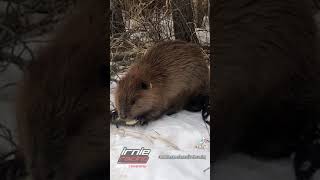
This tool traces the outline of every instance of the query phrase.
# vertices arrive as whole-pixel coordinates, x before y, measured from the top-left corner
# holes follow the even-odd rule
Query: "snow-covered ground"
[[[214,164],[214,168],[215,172],[213,172],[213,176],[214,180],[295,180],[295,177],[291,160],[287,159],[271,161],[260,161],[249,157],[244,155],[235,155],[219,163]],[[315,175],[312,180],[320,180],[320,170]]]
[[[126,180],[132,179],[147,180],[151,179],[156,180],[174,180],[178,179],[191,180],[205,180],[210,178],[210,173],[214,180],[294,180],[295,178],[291,159],[286,159],[270,161],[263,161],[254,159],[245,155],[236,154],[216,164],[208,170],[207,168],[210,167],[210,142],[203,143],[203,148],[199,148],[202,138],[210,139],[209,131],[202,120],[200,113],[194,113],[182,111],[178,113],[170,116],[166,116],[156,121],[150,123],[146,126],[140,126],[128,127],[120,126],[116,129],[115,125],[111,125],[110,130],[110,166],[111,180]],[[134,168],[127,165],[117,164],[121,152],[124,147],[135,149],[139,149],[142,147],[151,149],[150,158],[145,167],[141,168]],[[166,160],[157,158],[160,155],[179,155],[177,154],[205,155],[207,159],[182,159],[176,159]],[[111,105],[114,100],[113,96],[115,84],[111,84],[110,95]],[[320,170],[315,175],[312,180],[320,180]]]
[[[210,170],[208,169],[210,166],[210,142],[205,141],[205,139],[209,139],[209,127],[207,128],[205,123],[202,120],[200,113],[192,113],[185,111],[169,116],[166,116],[145,126],[141,126],[127,127],[121,126],[117,128],[112,124],[110,128],[110,164],[111,180],[123,180],[132,179],[147,180],[151,179],[156,180],[175,180],[177,179],[192,180],[198,179],[205,180],[210,178]],[[146,149],[152,149],[146,167],[139,168],[135,168],[122,164],[117,164],[121,152],[124,147],[136,149],[143,147]],[[204,155],[206,159],[159,159],[158,155]],[[111,86],[111,101],[113,101],[112,93],[114,89],[114,83]]]
[[[110,171],[112,180],[121,180],[132,179],[147,180],[151,179],[156,180],[173,180],[178,179],[193,180],[198,179],[205,180],[210,178],[210,170],[206,170],[210,165],[210,158],[209,143],[206,144],[207,148],[204,149],[196,148],[200,143],[203,137],[209,137],[200,114],[182,112],[172,117],[165,117],[155,122],[142,127],[122,127],[116,128],[113,124],[110,128],[111,133],[110,136]],[[146,149],[152,149],[146,167],[142,168],[133,168],[126,164],[117,164],[121,152],[124,147],[136,149],[143,147]],[[206,159],[159,159],[158,155],[204,155]]]

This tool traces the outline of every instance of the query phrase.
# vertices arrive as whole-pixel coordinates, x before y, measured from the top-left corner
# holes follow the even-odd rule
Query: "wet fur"
[[[105,12],[106,2],[101,0],[86,1],[82,0],[73,12],[55,33],[53,40],[45,47],[41,49],[36,59],[27,67],[25,76],[19,87],[17,102],[17,110],[18,130],[20,150],[23,154],[28,171],[35,180],[72,180],[79,179],[97,169],[108,168],[107,141],[107,117],[106,84],[101,83],[105,80],[100,76],[106,64],[105,41],[106,16]]]
[[[208,95],[208,90],[209,74],[208,65],[204,57],[200,48],[195,45],[180,41],[166,41],[157,44],[149,49],[143,57],[130,67],[127,73],[119,82],[116,91],[115,99],[116,107],[120,115],[130,118],[141,118],[146,121],[158,119],[160,117],[164,114],[171,114],[184,108],[188,103],[192,97]]]

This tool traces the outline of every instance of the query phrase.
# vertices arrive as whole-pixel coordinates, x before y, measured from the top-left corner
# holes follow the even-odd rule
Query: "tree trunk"
[[[203,2],[206,0],[196,0],[194,9],[196,22],[196,27],[200,28],[201,26],[202,28],[203,20],[203,19],[206,13],[205,11],[207,11],[206,5],[205,3],[207,2]]]
[[[193,21],[193,16],[191,0],[172,0],[172,11],[173,25],[175,37],[175,39],[183,40],[189,42],[199,43],[198,39],[195,32],[195,27]]]
[[[110,4],[111,18],[111,34],[115,36],[119,36],[120,34],[121,33],[125,32],[125,26],[122,14],[122,11],[118,0],[111,0]]]

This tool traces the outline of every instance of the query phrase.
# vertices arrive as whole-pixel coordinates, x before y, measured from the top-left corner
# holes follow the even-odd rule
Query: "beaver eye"
[[[135,104],[135,100],[132,100],[131,103],[131,105]]]
[[[144,82],[141,83],[141,88],[145,90],[149,88],[148,87],[146,83]]]

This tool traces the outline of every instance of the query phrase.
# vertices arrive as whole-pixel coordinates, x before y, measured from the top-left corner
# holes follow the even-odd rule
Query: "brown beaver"
[[[79,179],[92,173],[97,174],[100,168],[100,179],[105,179],[105,171],[108,167],[108,139],[107,116],[108,104],[106,100],[106,84],[101,84],[101,67],[106,66],[106,44],[105,40],[106,24],[106,6],[105,1],[101,0],[86,1],[82,0],[77,8],[62,26],[47,46],[41,49],[36,59],[27,66],[25,76],[20,85],[17,103],[17,113],[19,144],[26,162],[27,168],[34,180],[67,180]]]
[[[115,95],[115,105],[121,119],[137,119],[143,122],[150,120],[154,120],[165,114],[171,114],[183,108],[189,109],[189,103],[197,97],[202,97],[208,95],[209,79],[209,74],[208,65],[200,48],[193,44],[181,41],[165,41],[152,46],[142,58],[131,66],[127,73],[118,83]]]
[[[215,4],[213,13],[215,20],[213,39],[214,44],[214,63],[212,84],[213,88],[211,96],[213,104],[214,124],[214,150],[213,157],[217,160],[221,159],[234,152],[244,152],[256,157],[269,158],[276,158],[288,156],[299,147],[300,137],[312,121],[317,121],[320,117],[319,105],[320,101],[320,91],[319,60],[316,56],[315,41],[315,28],[311,13],[311,9],[307,6],[305,1],[293,0],[289,1],[283,0],[274,1],[268,0],[252,2],[248,0],[225,1],[221,0]]]

